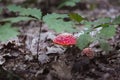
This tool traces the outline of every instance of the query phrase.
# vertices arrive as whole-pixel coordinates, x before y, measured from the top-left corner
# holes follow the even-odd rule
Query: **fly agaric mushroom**
[[[90,48],[85,48],[84,50],[83,48],[82,55],[86,55],[87,56],[91,59],[94,57],[94,51]]]
[[[61,34],[60,34],[54,38],[53,42],[60,45],[64,46],[68,46],[76,44],[76,39],[72,34],[68,33],[63,33]]]

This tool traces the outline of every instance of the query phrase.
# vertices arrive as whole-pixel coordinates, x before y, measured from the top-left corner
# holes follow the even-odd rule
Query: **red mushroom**
[[[94,51],[90,48],[85,48],[84,50],[83,48],[82,55],[86,55],[87,56],[91,59],[94,57]]]
[[[60,34],[54,38],[53,42],[60,45],[67,46],[73,45],[76,44],[76,39],[72,34],[68,33],[63,33],[61,34]]]

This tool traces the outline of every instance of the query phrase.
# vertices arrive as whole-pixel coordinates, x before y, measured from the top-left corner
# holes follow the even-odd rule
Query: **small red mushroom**
[[[94,57],[94,51],[90,48],[85,48],[84,50],[83,48],[82,55],[86,55],[87,56],[91,59]]]
[[[68,33],[63,33],[58,35],[54,38],[53,42],[60,45],[64,46],[68,46],[76,44],[76,39],[72,34]]]

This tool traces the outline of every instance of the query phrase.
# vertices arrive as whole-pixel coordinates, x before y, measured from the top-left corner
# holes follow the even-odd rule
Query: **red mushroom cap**
[[[83,48],[82,55],[85,55],[89,57],[89,58],[93,58],[94,56],[94,51],[90,48],[85,48],[84,50]]]
[[[72,34],[66,33],[61,33],[63,34],[59,34],[58,37],[57,35],[53,41],[55,43],[60,45],[67,46],[76,44],[76,39]]]

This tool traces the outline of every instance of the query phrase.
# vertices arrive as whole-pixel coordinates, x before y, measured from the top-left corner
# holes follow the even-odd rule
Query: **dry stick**
[[[40,41],[41,37],[40,39],[41,35],[42,22],[40,20],[40,24],[39,33],[38,38],[39,36],[38,40],[37,44],[38,42],[37,47],[37,60],[39,56],[38,52],[39,54],[39,47]]]

